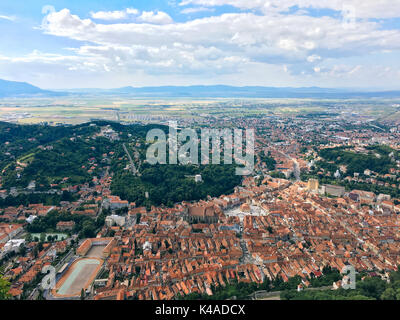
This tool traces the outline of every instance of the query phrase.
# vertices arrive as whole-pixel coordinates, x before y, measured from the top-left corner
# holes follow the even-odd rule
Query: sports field
[[[58,282],[55,290],[52,292],[54,297],[65,297],[63,298],[80,296],[82,289],[86,290],[95,278],[101,267],[103,262],[100,258],[83,258],[77,260],[71,265],[66,273]]]

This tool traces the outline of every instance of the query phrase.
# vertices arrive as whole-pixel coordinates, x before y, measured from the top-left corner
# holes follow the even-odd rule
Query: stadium
[[[86,292],[91,289],[91,286],[99,273],[103,270],[105,260],[110,254],[111,250],[114,245],[114,240],[111,238],[98,238],[94,239],[86,239],[79,247],[76,252],[78,256],[72,259],[59,270],[57,277],[56,287],[52,290],[51,295],[54,299],[75,299],[80,297],[82,289]]]

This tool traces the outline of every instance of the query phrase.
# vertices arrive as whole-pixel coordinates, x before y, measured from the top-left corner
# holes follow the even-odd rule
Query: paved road
[[[293,161],[294,165],[294,175],[297,181],[300,181],[300,168],[298,162],[293,158],[290,159]]]
[[[125,143],[123,143],[123,148],[128,157],[130,163],[131,169],[133,174],[135,175],[137,174],[137,170],[132,159],[130,154],[127,149]]]

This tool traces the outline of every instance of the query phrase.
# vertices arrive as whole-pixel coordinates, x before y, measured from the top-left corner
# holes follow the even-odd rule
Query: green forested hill
[[[320,156],[326,161],[321,161],[316,164],[330,171],[335,172],[338,168],[339,165],[343,165],[347,166],[347,173],[351,175],[356,172],[362,173],[367,169],[383,174],[388,173],[390,168],[394,167],[395,165],[394,159],[400,158],[397,151],[385,146],[370,146],[367,154],[361,154],[350,151],[343,147],[323,149],[320,152]],[[393,151],[393,160],[388,156]]]
[[[110,166],[110,172],[113,176],[112,192],[124,199],[135,202],[139,205],[168,205],[185,200],[194,200],[205,199],[208,195],[215,196],[232,192],[234,187],[241,183],[241,177],[235,175],[235,165],[227,165],[186,166],[180,165],[151,165],[145,162],[146,147],[145,138],[148,131],[154,128],[161,128],[167,133],[169,128],[157,125],[123,125],[115,122],[98,121],[75,126],[60,126],[56,127],[39,125],[18,125],[6,123],[0,123],[0,167],[2,188],[8,189],[12,187],[26,188],[32,180],[36,182],[36,190],[50,190],[50,184],[57,184],[58,189],[63,186],[80,184],[91,181],[94,176],[99,176],[105,166]],[[120,138],[116,141],[94,135],[106,126],[110,126]],[[134,176],[128,168],[129,163],[128,158],[122,146],[124,142],[140,172],[140,176]],[[195,174],[202,174],[203,182],[195,183],[194,178]],[[149,199],[145,199],[145,192],[149,192]]]

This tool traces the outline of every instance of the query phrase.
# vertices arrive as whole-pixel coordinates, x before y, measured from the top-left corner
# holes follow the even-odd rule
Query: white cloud
[[[139,20],[153,23],[137,23],[99,24],[87,19],[82,19],[65,9],[51,14],[47,17],[46,33],[91,43],[74,50],[76,54],[84,60],[93,62],[92,68],[104,71],[104,64],[109,71],[120,72],[140,69],[149,74],[161,73],[178,74],[231,74],[235,72],[242,72],[251,65],[258,64],[286,66],[287,72],[294,74],[315,73],[316,70],[324,71],[319,65],[327,59],[363,55],[370,53],[387,51],[400,49],[400,30],[381,30],[377,23],[364,21],[357,23],[356,27],[350,30],[343,27],[341,21],[330,17],[322,17],[318,18],[304,15],[260,15],[252,13],[243,13],[227,14],[188,21],[183,23],[174,23],[169,19],[156,18],[161,13],[146,12]],[[89,65],[83,65],[79,67],[83,70]]]
[[[206,7],[192,7],[190,8],[186,8],[180,11],[180,13],[185,14],[190,14],[202,12],[211,12],[215,11],[215,9]]]
[[[89,19],[82,19],[65,9],[58,12],[52,13],[47,18],[46,32],[53,35],[66,37],[101,45],[117,45],[129,47],[136,45],[155,48],[170,47],[175,43],[180,43],[191,47],[202,46],[206,48],[214,47],[231,56],[235,55],[261,62],[269,59],[284,62],[304,62],[311,59],[315,61],[328,57],[353,56],[362,55],[377,51],[400,50],[400,30],[382,30],[377,23],[365,21],[357,23],[356,27],[352,29],[343,28],[341,21],[330,17],[315,17],[300,15],[281,15],[267,16],[250,13],[227,14],[188,21],[184,23],[172,23],[170,18],[164,19],[161,13],[146,12],[140,17],[141,21],[153,22],[159,24],[142,24],[138,23],[100,24],[95,23]]]
[[[278,12],[284,12],[295,6],[301,9],[313,8],[320,9],[330,9],[338,11],[347,11],[348,8],[355,13],[356,18],[387,18],[400,17],[400,1],[396,0],[312,0],[184,0],[180,2],[180,6],[193,5],[198,5],[212,7],[216,6],[229,5],[242,9],[257,9],[261,10],[265,13]]]
[[[122,20],[137,16],[137,21],[148,23],[157,24],[168,24],[173,22],[172,18],[166,13],[161,11],[153,12],[155,11],[143,11],[139,17],[139,13],[140,14],[139,10],[132,8],[128,8],[124,10],[112,11],[104,11],[92,12],[90,13],[92,18],[98,20],[109,20],[107,21],[116,20]],[[205,8],[209,11],[210,9]]]
[[[144,11],[140,17],[139,16],[138,20],[143,22],[162,25],[163,24],[169,24],[173,22],[172,18],[166,13],[161,11],[156,12],[152,11]]]
[[[139,14],[139,11],[137,9],[133,8],[128,8],[124,11],[126,11],[128,15],[129,14],[135,15]]]
[[[78,64],[78,69],[82,72],[98,72],[102,75],[107,69],[109,74],[120,74],[142,72],[150,76],[162,75],[191,77],[193,76],[217,79],[223,76],[246,74],[251,70],[255,75],[257,70],[270,70],[273,65],[280,70],[284,69],[287,76],[310,77],[309,81],[326,75],[328,67],[323,65],[326,60],[360,56],[380,52],[400,50],[400,30],[380,30],[379,24],[366,21],[359,22],[353,29],[344,28],[341,21],[330,17],[314,17],[303,15],[262,15],[251,13],[226,14],[178,23],[159,24],[137,23],[100,24],[87,19],[82,19],[65,9],[49,15],[46,33],[82,41],[86,44],[74,50],[75,54],[87,63]],[[356,72],[349,74],[345,72],[333,71],[333,78],[357,76]],[[271,77],[268,73],[263,77]]]
[[[362,63],[342,63],[344,59],[365,57],[386,53],[394,55],[400,51],[400,30],[396,29],[388,30],[382,29],[380,23],[367,20],[357,21],[352,28],[347,28],[340,17],[314,17],[305,12],[292,14],[263,11],[229,13],[177,23],[167,14],[163,12],[146,11],[127,21],[106,24],[92,19],[83,19],[66,9],[48,14],[43,29],[46,34],[77,40],[83,42],[66,55],[32,55],[7,60],[9,64],[22,71],[24,66],[28,73],[31,68],[38,72],[53,73],[53,70],[63,70],[58,74],[72,77],[72,73],[84,79],[90,75],[98,82],[103,75],[105,79],[129,79],[129,75],[140,74],[141,78],[148,79],[152,77],[182,81],[186,79],[203,79],[197,82],[224,81],[230,83],[242,81],[241,85],[250,84],[284,85],[286,81],[320,85],[324,83],[330,83],[329,76],[333,79],[356,79],[361,83],[377,79],[381,82],[385,77],[373,77],[367,65],[370,61],[366,60]],[[267,2],[259,0],[237,0],[235,5],[245,7],[260,8]],[[229,0],[189,0],[190,3],[205,5],[227,3]],[[383,71],[388,76],[385,81],[399,80],[398,71]],[[130,14],[127,9],[118,12],[135,15],[137,10],[133,9]],[[282,0],[282,9],[287,4],[295,0]],[[1,69],[8,69],[3,56]],[[383,67],[373,69],[377,74],[381,74]],[[117,19],[118,13],[109,15]],[[305,3],[314,3],[313,0],[305,0]]]
[[[17,18],[13,16],[1,15],[0,14],[0,19],[11,21],[15,21],[16,19]]]
[[[91,16],[93,19],[104,20],[118,20],[125,19],[129,18],[130,15],[138,15],[139,13],[140,12],[136,9],[132,8],[127,8],[127,9],[119,11],[105,11],[91,12]]]
[[[311,63],[315,62],[322,59],[321,58],[321,57],[317,55],[313,54],[315,55],[308,56],[310,57],[307,57],[307,61]]]

